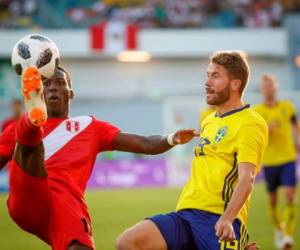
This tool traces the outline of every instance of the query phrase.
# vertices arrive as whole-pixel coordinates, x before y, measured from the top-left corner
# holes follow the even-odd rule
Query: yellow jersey
[[[288,101],[283,100],[277,102],[276,106],[270,107],[263,103],[255,105],[254,108],[266,121],[268,125],[272,125],[273,127],[269,132],[269,142],[267,146],[263,161],[263,163],[266,167],[271,166],[275,166],[287,163],[291,161],[295,161],[297,155],[295,145],[292,134],[292,118],[296,116],[296,111],[295,107],[292,103]]]
[[[202,110],[201,111],[199,117],[199,123],[201,129],[201,124],[207,116],[208,116],[214,112],[215,112],[215,108],[211,106],[208,106]]]
[[[195,147],[195,156],[192,162],[192,166],[191,175],[182,192],[179,199],[176,210],[189,209],[197,209],[222,215],[230,200],[235,186],[238,180],[238,164],[244,162],[253,163],[256,167],[256,173],[260,171],[260,166],[265,148],[268,140],[268,128],[266,123],[262,117],[247,105],[242,108],[231,111],[219,116],[216,114],[211,114],[202,122],[200,134],[200,141],[199,145]],[[247,220],[249,197],[241,209],[237,217],[245,224]]]

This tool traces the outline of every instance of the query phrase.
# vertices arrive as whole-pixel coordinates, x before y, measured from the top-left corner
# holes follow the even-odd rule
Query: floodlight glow
[[[151,59],[151,55],[149,52],[143,51],[123,51],[119,53],[118,52],[117,58],[119,61],[124,62],[146,62],[150,60]]]

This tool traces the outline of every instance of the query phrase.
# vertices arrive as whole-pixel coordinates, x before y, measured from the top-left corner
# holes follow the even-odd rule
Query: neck
[[[21,117],[21,114],[13,114],[13,118],[17,120]]]
[[[244,105],[240,97],[238,98],[233,98],[224,103],[221,104],[217,106],[217,114],[219,115],[223,115],[223,114],[235,109],[242,108]]]
[[[60,114],[52,112],[48,112],[48,118],[56,118],[65,119],[70,118],[69,112],[67,111],[66,113],[62,113]]]
[[[277,102],[277,101],[276,97],[269,97],[271,98],[266,98],[264,101],[264,103],[268,106],[275,106]]]

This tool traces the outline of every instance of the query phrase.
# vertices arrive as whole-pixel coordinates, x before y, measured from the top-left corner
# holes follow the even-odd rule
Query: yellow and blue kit
[[[249,198],[242,207],[233,224],[237,240],[230,242],[219,242],[215,234],[215,224],[220,216],[223,214],[231,198],[234,189],[238,180],[238,165],[245,162],[253,164],[257,174],[259,171],[263,156],[268,140],[268,130],[267,125],[263,118],[248,105],[241,108],[230,111],[220,116],[215,113],[211,114],[202,122],[200,134],[200,140],[199,144],[195,149],[195,156],[192,162],[191,176],[183,189],[178,202],[176,212],[164,215],[160,215],[150,218],[159,228],[168,245],[169,249],[219,249],[223,250],[230,249],[245,249],[248,239],[246,227],[248,212]],[[168,236],[173,233],[172,237]]]

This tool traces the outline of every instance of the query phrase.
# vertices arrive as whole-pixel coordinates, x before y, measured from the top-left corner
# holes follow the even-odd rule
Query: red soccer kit
[[[33,177],[29,175],[20,168],[14,160],[11,161],[9,166],[10,178],[10,189],[8,201],[9,212],[14,221],[23,229],[34,234],[52,246],[53,250],[66,250],[72,241],[77,241],[94,249],[95,248],[92,236],[91,223],[87,207],[84,198],[84,192],[96,158],[97,154],[102,151],[112,150],[112,142],[117,134],[120,130],[108,123],[100,121],[88,116],[81,116],[68,119],[49,118],[44,128],[44,136],[43,141],[45,152],[45,164],[48,176],[46,177]],[[7,157],[12,157],[15,141],[15,125],[6,129],[0,139],[0,154]]]

